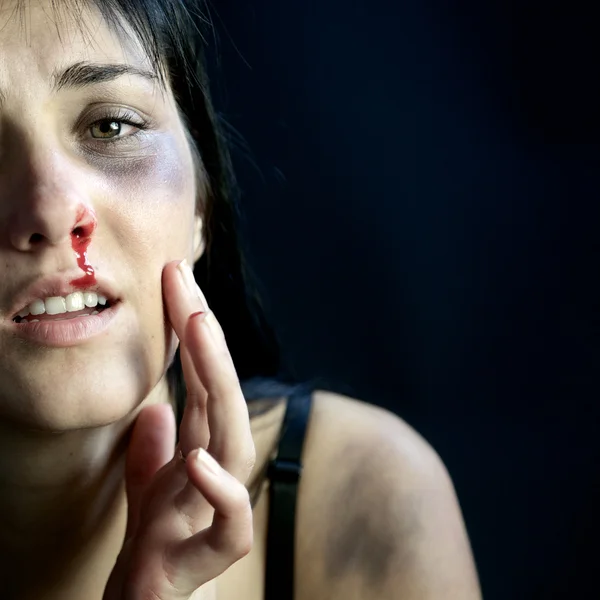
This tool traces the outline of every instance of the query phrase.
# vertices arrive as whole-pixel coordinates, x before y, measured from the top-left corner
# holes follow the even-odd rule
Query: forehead
[[[0,0],[0,85],[7,71],[21,71],[29,77],[39,76],[47,81],[60,68],[78,61],[90,61],[106,63],[126,63],[152,70],[151,65],[141,45],[128,25],[121,20],[118,27],[109,25],[92,2],[77,0]]]

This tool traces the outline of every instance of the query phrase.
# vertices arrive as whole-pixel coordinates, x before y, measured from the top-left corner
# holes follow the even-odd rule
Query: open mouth
[[[13,317],[13,323],[29,323],[68,320],[97,315],[111,306],[111,302],[103,295],[90,291],[80,291],[63,296],[56,296],[35,300],[26,306]]]

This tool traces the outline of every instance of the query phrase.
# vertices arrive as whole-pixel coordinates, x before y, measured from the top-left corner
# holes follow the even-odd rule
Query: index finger
[[[210,311],[204,319],[191,318],[188,323],[185,339],[189,353],[199,377],[209,394],[207,406],[208,419],[210,434],[209,451],[222,465],[228,471],[243,480],[247,478],[253,465],[255,454],[250,425],[248,408],[240,386],[238,377],[221,328],[214,314]]]
[[[185,335],[187,324],[191,316],[198,313],[205,314],[208,309],[205,299],[195,281],[193,274],[186,261],[168,263],[163,270],[163,291],[168,318],[177,336],[180,340],[180,355],[186,390],[186,403],[179,430],[180,449],[185,457],[192,450],[200,447],[207,448],[209,436],[206,405],[207,401],[207,392],[198,376],[185,341]]]
[[[248,465],[254,461],[254,447],[250,430],[248,409],[239,382],[233,361],[227,346],[224,334],[213,312],[209,309],[188,265],[185,261],[179,264],[171,263],[165,267],[163,276],[165,296],[169,317],[178,336],[182,340],[194,366],[194,370],[208,395],[207,412],[210,437],[209,452],[228,470],[245,478]]]
[[[164,267],[162,278],[164,300],[168,318],[179,340],[184,342],[187,323],[191,315],[199,313],[205,313],[209,310],[205,299],[194,278],[193,273],[186,260],[171,262]]]

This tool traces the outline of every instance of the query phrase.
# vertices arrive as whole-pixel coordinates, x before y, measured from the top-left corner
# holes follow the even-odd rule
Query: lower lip
[[[118,303],[103,310],[96,315],[91,315],[56,321],[40,321],[31,323],[24,321],[20,323],[13,323],[16,334],[20,337],[38,344],[51,347],[67,347],[81,344],[107,331],[118,312],[120,304]]]

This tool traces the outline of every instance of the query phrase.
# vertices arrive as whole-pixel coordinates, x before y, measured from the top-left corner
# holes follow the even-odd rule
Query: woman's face
[[[92,8],[83,15],[53,9],[51,0],[26,2],[23,19],[15,11],[17,0],[0,2],[0,282],[0,419],[17,421],[30,428],[60,431],[109,423],[129,413],[163,378],[173,350],[173,340],[165,324],[161,288],[161,272],[167,262],[186,257],[190,262],[198,252],[200,220],[195,217],[196,191],[192,154],[172,95],[155,79],[139,73],[152,72],[151,65],[133,38],[114,34]],[[48,314],[62,308],[61,300],[48,301],[48,297],[64,296],[66,308],[78,308],[77,290],[93,305],[93,291],[108,297],[109,308],[97,314],[56,321],[93,311]],[[77,244],[85,245],[94,276],[84,279],[83,256],[77,261]],[[22,320],[41,319],[36,323],[15,322],[20,310],[31,313]],[[37,316],[39,300],[44,300],[45,313]]]

